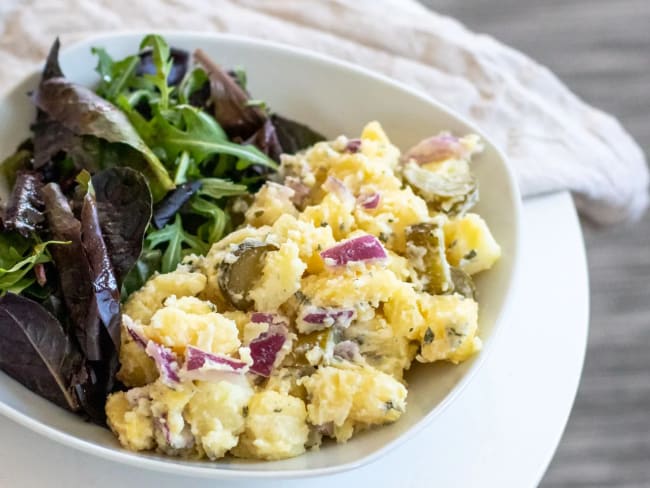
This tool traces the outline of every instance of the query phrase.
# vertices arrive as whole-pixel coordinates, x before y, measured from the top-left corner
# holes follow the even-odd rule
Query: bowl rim
[[[514,231],[514,240],[512,250],[512,270],[507,280],[504,302],[497,314],[491,334],[484,346],[460,381],[450,390],[440,403],[404,432],[375,451],[356,460],[324,468],[275,470],[226,469],[213,462],[185,464],[145,456],[128,450],[105,447],[59,430],[39,421],[0,401],[0,414],[37,433],[71,448],[112,461],[155,471],[179,475],[219,479],[285,479],[308,478],[345,472],[374,462],[419,433],[458,399],[492,352],[503,327],[503,323],[512,308],[512,292],[519,280],[522,214],[521,194],[513,169],[506,155],[482,130],[463,116],[422,91],[370,69],[318,52],[284,43],[229,33],[193,32],[175,29],[126,29],[89,35],[64,47],[60,54],[99,42],[109,43],[121,38],[138,38],[150,33],[159,34],[167,38],[180,37],[196,39],[198,48],[203,40],[212,40],[230,42],[250,47],[258,47],[330,65],[359,74],[393,89],[405,92],[464,124],[494,148],[496,154],[505,168],[508,186],[511,190],[514,202],[512,227]],[[0,103],[41,69],[40,64],[0,94]]]

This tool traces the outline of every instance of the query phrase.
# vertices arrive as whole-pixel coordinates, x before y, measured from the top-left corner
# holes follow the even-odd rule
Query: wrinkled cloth
[[[419,89],[449,106],[482,128],[507,154],[517,175],[523,195],[530,196],[564,190],[571,190],[580,213],[602,224],[639,219],[648,205],[648,167],[641,149],[614,118],[584,103],[549,71],[526,56],[489,37],[472,33],[455,20],[430,11],[412,0],[137,0],[59,0],[2,0],[0,6],[0,92],[6,90],[42,62],[53,39],[58,35],[65,45],[103,31],[168,29],[232,33],[304,47],[370,68]]]

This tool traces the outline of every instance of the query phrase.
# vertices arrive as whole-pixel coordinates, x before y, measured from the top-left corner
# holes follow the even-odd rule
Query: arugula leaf
[[[35,265],[52,261],[46,248],[51,245],[58,245],[69,244],[69,242],[63,241],[48,241],[31,245],[32,241],[12,232],[5,232],[0,235],[0,291],[3,295],[8,292],[15,293],[20,293],[35,282],[35,276],[27,276],[33,269]]]
[[[197,228],[197,234],[199,238],[208,243],[212,243],[216,242],[222,238],[229,223],[229,217],[217,204],[195,195],[190,202],[190,209],[195,213],[205,217],[209,220]]]
[[[247,193],[247,186],[240,184],[236,184],[227,180],[216,178],[203,178],[199,181],[203,184],[199,190],[199,194],[209,196],[215,199],[218,199],[226,197],[242,195]]]
[[[152,59],[156,70],[156,74],[143,74],[144,78],[152,82],[156,87],[160,93],[160,108],[165,111],[169,106],[170,96],[172,89],[168,84],[168,79],[173,66],[173,60],[171,59],[169,46],[162,36],[150,34],[143,39],[140,45],[140,49],[144,50],[148,48],[152,49]]]
[[[181,216],[177,213],[174,223],[166,226],[161,229],[149,233],[146,239],[151,249],[155,248],[163,244],[167,246],[162,258],[161,267],[161,272],[164,273],[174,271],[184,255],[190,253],[202,254],[206,253],[209,248],[207,244],[197,237],[186,232],[183,227]]]
[[[216,154],[227,154],[239,158],[242,162],[243,169],[254,164],[277,170],[277,164],[253,145],[242,145],[230,142],[218,123],[208,114],[191,106],[179,105],[174,110],[179,114],[183,122],[184,129],[178,128],[161,115],[156,118],[157,128],[150,142],[150,146],[163,148],[166,152],[168,159],[172,159],[185,150],[199,163]]]
[[[193,96],[196,92],[202,89],[209,82],[208,77],[204,70],[198,66],[186,74],[181,82],[178,89],[178,98],[180,104],[192,104]]]
[[[135,55],[129,56],[117,62],[110,57],[104,48],[99,48],[93,47],[90,51],[98,57],[98,62],[96,70],[100,77],[100,82],[96,90],[99,95],[114,103],[117,96],[126,89],[135,73],[140,59]]]

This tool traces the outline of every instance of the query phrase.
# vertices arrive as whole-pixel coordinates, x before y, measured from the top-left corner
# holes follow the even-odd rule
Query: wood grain
[[[650,214],[642,222],[626,228],[595,229],[583,222],[591,282],[591,318],[589,343],[583,378],[574,409],[559,449],[541,485],[545,488],[590,488],[599,487],[650,488]],[[517,48],[551,68],[577,93],[589,102],[617,116],[643,147],[650,154],[650,1],[646,0],[462,0],[424,0],[425,4],[437,11],[456,17],[473,30],[489,34]]]

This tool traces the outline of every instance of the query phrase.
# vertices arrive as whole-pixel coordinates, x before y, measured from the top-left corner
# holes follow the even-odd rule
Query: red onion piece
[[[360,151],[362,142],[361,139],[355,138],[357,139],[350,139],[346,145],[344,149],[344,152],[352,153],[356,153]]]
[[[277,314],[273,313],[259,312],[253,312],[251,315],[251,322],[256,323],[281,324],[287,324],[288,320],[284,316]]]
[[[168,348],[158,344],[150,340],[147,344],[145,351],[147,355],[154,359],[162,381],[165,384],[172,387],[181,382],[178,374],[179,368],[176,354]]]
[[[173,449],[182,449],[192,447],[194,444],[194,437],[186,424],[180,433],[174,435],[170,430],[168,424],[168,415],[166,411],[159,417],[154,417],[154,424],[163,434],[167,445]]]
[[[123,323],[126,330],[130,337],[139,345],[144,349],[147,345],[148,339],[144,335],[140,327],[131,319],[127,315],[123,315]]]
[[[387,256],[386,252],[379,240],[375,237],[371,235],[366,235],[348,240],[341,243],[320,253],[327,266],[343,266],[352,262],[362,262],[381,259],[385,259]]]
[[[307,306],[302,309],[297,318],[296,325],[299,331],[306,334],[318,330],[334,327],[344,329],[348,327],[355,315],[354,309],[327,308],[312,306]]]
[[[404,162],[412,160],[419,164],[424,164],[441,161],[451,158],[462,158],[467,156],[467,151],[458,138],[448,133],[441,133],[441,134],[424,139],[411,148],[401,157]]]
[[[246,383],[244,375],[249,369],[248,363],[225,355],[210,353],[202,350],[193,346],[187,346],[185,353],[185,363],[179,375],[185,380],[196,380],[216,383],[221,381],[238,382]]]
[[[334,423],[335,422],[331,421],[320,425],[315,426],[316,429],[320,434],[332,437],[334,436]]]
[[[149,399],[149,390],[148,385],[144,387],[135,387],[128,390],[125,395],[128,402],[130,406],[134,407],[138,405],[139,401],[142,399]]]
[[[310,192],[310,187],[303,183],[301,179],[297,177],[292,176],[285,177],[284,185],[292,189],[295,192],[291,198],[292,203],[299,209],[303,209],[307,200],[308,200]]]
[[[346,340],[335,344],[333,351],[333,355],[342,359],[347,360],[353,362],[357,362],[361,360],[361,356],[358,344],[355,342],[350,340]]]
[[[187,346],[185,354],[185,370],[192,371],[202,369],[211,369],[228,370],[234,372],[245,372],[247,367],[247,363],[224,355],[206,352],[193,346]]]
[[[380,199],[380,194],[376,192],[375,193],[369,194],[360,195],[357,200],[360,206],[366,209],[375,209],[379,205]]]
[[[335,195],[344,203],[350,203],[354,202],[354,196],[344,183],[336,177],[328,176],[324,183],[323,182],[322,188],[331,193]]]
[[[254,364],[250,367],[250,371],[264,377],[270,376],[272,370],[278,360],[278,356],[288,337],[288,331],[285,325],[271,324],[268,330],[250,342],[249,347],[252,360]]]

